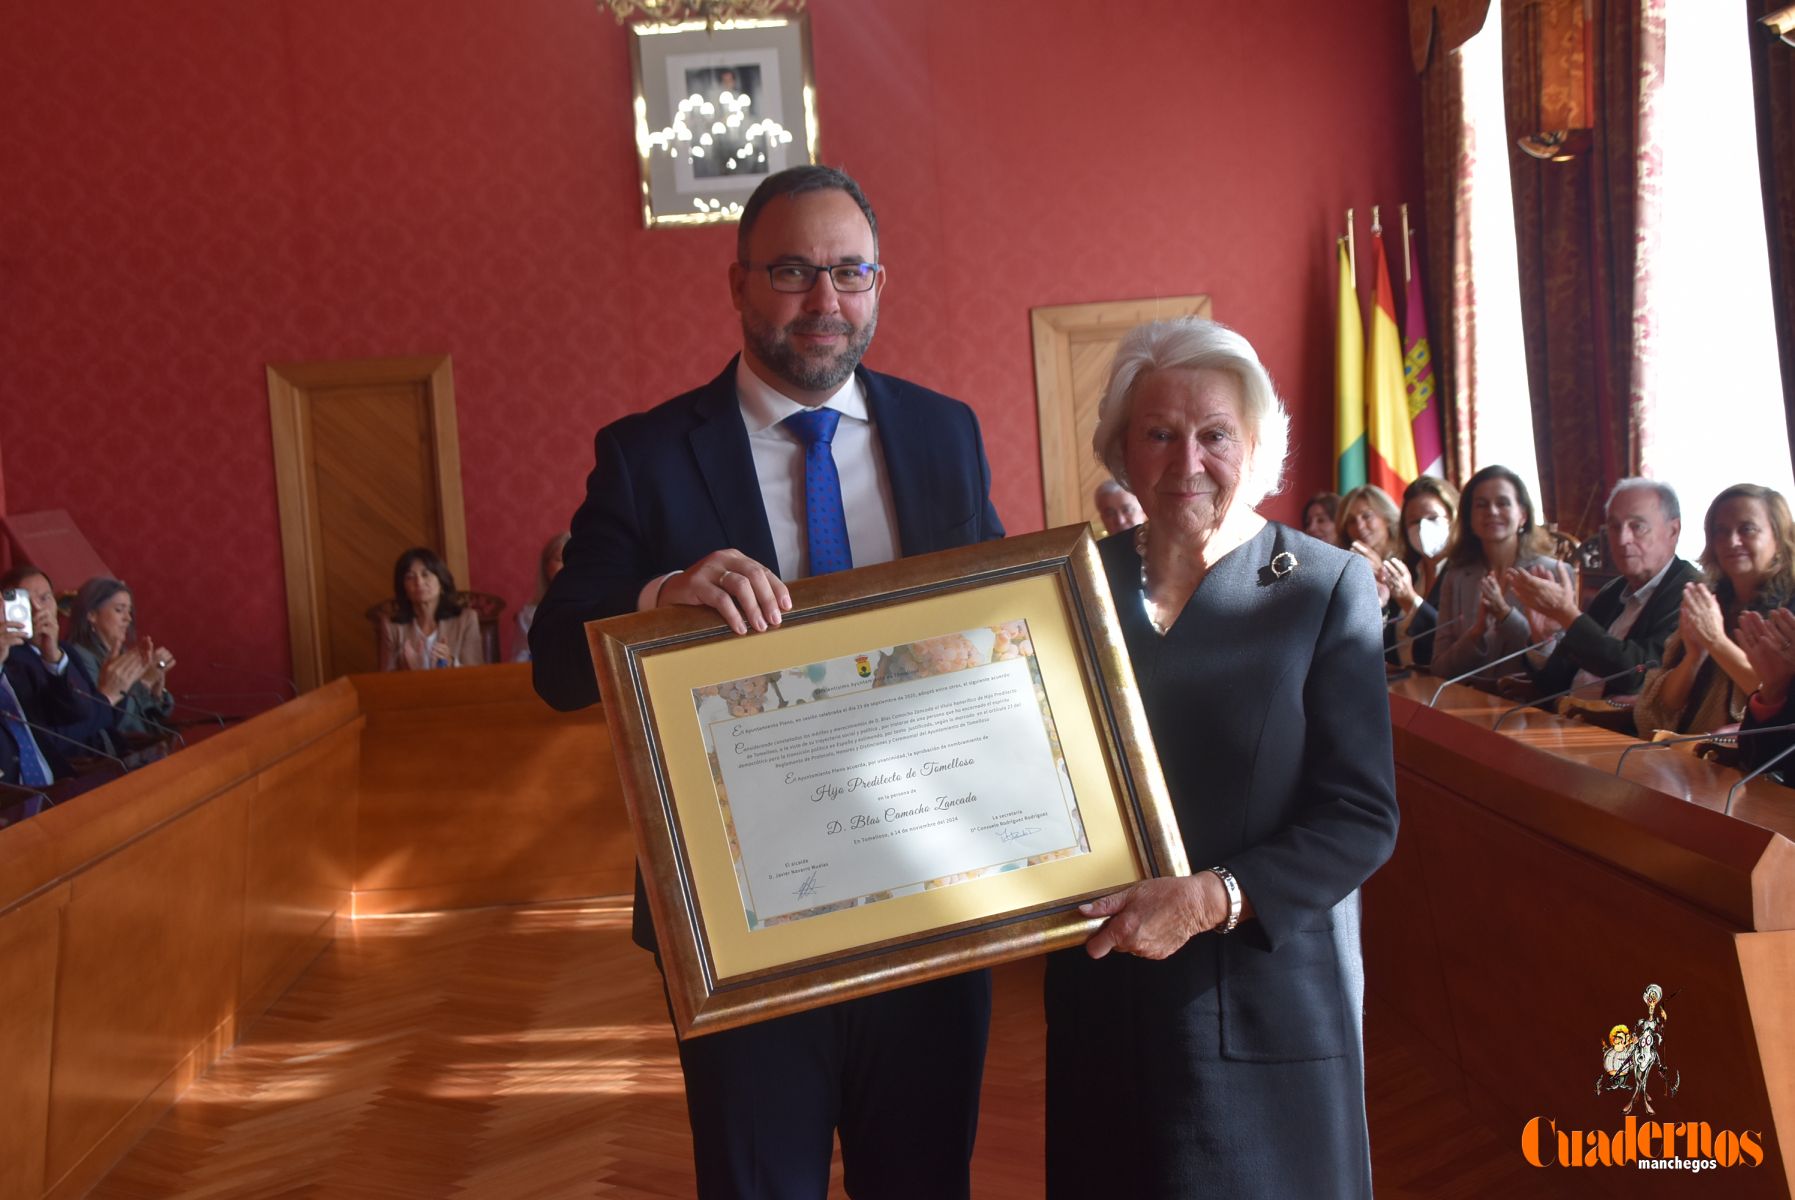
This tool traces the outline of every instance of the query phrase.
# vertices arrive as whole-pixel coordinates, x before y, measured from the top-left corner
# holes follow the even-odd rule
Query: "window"
[[[1657,114],[1663,157],[1662,217],[1648,279],[1657,314],[1645,459],[1646,472],[1676,486],[1685,508],[1680,552],[1693,561],[1702,551],[1702,515],[1713,495],[1734,482],[1760,483],[1792,496],[1792,473],[1777,355],[1762,207],[1748,37],[1755,32],[1738,5],[1702,0],[1665,0],[1666,68]]]
[[[1472,301],[1465,338],[1469,361],[1465,364],[1472,403],[1470,445],[1473,468],[1502,463],[1516,472],[1528,485],[1537,505],[1540,494],[1520,305],[1515,226],[1503,95],[1501,18],[1495,5],[1482,30],[1461,47],[1468,168],[1468,197],[1460,231],[1469,265]]]

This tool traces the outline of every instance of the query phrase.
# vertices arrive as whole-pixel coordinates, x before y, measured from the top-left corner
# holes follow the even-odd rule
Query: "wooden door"
[[[445,357],[268,366],[268,374],[295,681],[303,691],[345,674],[377,670],[377,644],[366,610],[392,594],[392,566],[402,550],[418,544],[441,553],[460,587],[468,586],[457,434],[450,361]]]
[[[1046,524],[1050,528],[1086,520],[1099,537],[1103,532],[1092,497],[1095,490],[1109,475],[1091,452],[1091,438],[1096,424],[1098,404],[1118,342],[1127,331],[1148,321],[1183,316],[1211,316],[1211,302],[1207,294],[1179,297],[1044,307],[1031,310]]]

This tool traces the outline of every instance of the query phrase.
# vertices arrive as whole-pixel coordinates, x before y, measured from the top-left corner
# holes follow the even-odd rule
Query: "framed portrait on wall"
[[[756,186],[769,175],[787,167],[816,162],[817,136],[808,17],[718,21],[713,28],[700,21],[630,26],[635,123],[645,227],[733,222]]]

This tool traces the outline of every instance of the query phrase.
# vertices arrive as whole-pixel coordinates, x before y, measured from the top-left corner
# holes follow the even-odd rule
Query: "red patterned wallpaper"
[[[213,658],[284,674],[289,660],[264,369],[266,362],[446,352],[454,358],[472,580],[518,605],[530,599],[537,548],[577,504],[597,426],[710,378],[738,340],[724,282],[734,229],[644,231],[639,227],[626,37],[587,0],[159,0],[158,4],[0,0],[0,439],[8,509],[68,508],[102,555],[134,586],[144,626],[182,656],[190,687],[254,687],[205,669]],[[968,399],[984,419],[1000,513],[1014,532],[1042,524],[1028,309],[1037,305],[1204,291],[1258,346],[1296,412],[1294,481],[1277,514],[1325,480],[1331,455],[1331,231],[1345,205],[1419,197],[1419,95],[1408,57],[1405,0],[1290,7],[1253,0],[1152,0],[1108,10],[1089,1],[816,0],[812,17],[824,157],[858,175],[881,214],[890,280],[871,364]]]

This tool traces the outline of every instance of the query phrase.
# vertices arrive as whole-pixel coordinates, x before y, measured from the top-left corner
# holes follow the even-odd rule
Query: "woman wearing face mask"
[[[1403,664],[1425,668],[1430,664],[1440,595],[1440,586],[1453,519],[1458,511],[1459,493],[1449,481],[1431,476],[1421,476],[1404,491],[1401,521],[1404,549],[1402,557],[1385,565],[1385,579],[1402,616],[1395,624],[1397,650]]]

